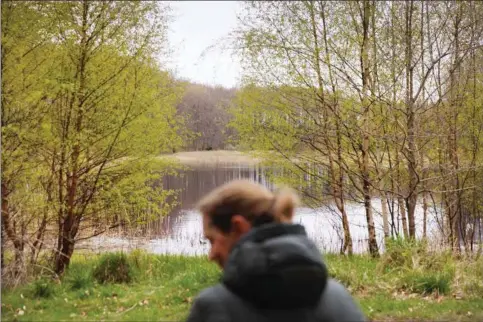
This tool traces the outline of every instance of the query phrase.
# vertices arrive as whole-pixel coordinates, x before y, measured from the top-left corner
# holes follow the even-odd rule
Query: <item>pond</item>
[[[215,166],[205,166],[193,167],[182,172],[181,176],[167,176],[163,178],[163,186],[168,189],[179,189],[180,193],[178,197],[179,205],[167,216],[148,226],[142,238],[129,238],[100,236],[83,243],[80,247],[101,251],[108,249],[125,250],[140,248],[152,253],[165,254],[204,255],[208,250],[208,245],[204,239],[202,234],[201,215],[192,208],[200,198],[215,187],[234,179],[244,178],[258,182],[270,188],[272,187],[265,173],[267,169],[256,165],[237,165],[219,164]],[[306,228],[308,234],[324,252],[338,252],[341,248],[343,237],[340,216],[333,205],[325,205],[317,208],[311,208],[303,206],[297,209],[294,221],[301,224]],[[354,252],[359,253],[366,252],[368,248],[368,236],[364,205],[352,202],[346,205],[347,212],[353,241]],[[383,230],[380,199],[374,198],[373,203],[374,216],[379,247],[383,248]],[[434,244],[438,244],[438,235],[439,228],[434,211],[430,210],[428,214],[428,235]],[[416,209],[416,219],[417,235],[422,236],[422,206],[418,205]]]

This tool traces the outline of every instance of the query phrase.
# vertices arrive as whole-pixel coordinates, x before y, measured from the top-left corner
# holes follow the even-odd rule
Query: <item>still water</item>
[[[112,250],[128,250],[140,248],[152,253],[163,254],[204,255],[208,250],[208,245],[202,235],[201,215],[192,209],[194,204],[205,194],[217,186],[234,179],[244,178],[258,182],[270,188],[272,187],[266,176],[266,169],[257,166],[223,165],[216,166],[192,168],[183,172],[181,176],[168,176],[163,179],[163,186],[168,189],[179,189],[178,198],[179,204],[169,215],[150,225],[140,238],[106,237],[98,237],[82,244],[81,247],[99,251]],[[341,247],[343,238],[340,216],[334,206],[327,205],[315,208],[303,207],[298,208],[295,217],[295,222],[302,224],[305,228],[310,238],[315,241],[321,250],[325,252],[338,252]],[[354,251],[359,253],[367,251],[367,229],[364,206],[358,203],[348,203],[346,207],[349,219]],[[383,247],[383,231],[381,211],[381,203],[379,199],[373,199],[374,216],[379,247]],[[429,211],[428,216],[428,236],[436,242],[438,227],[435,212]],[[422,208],[419,204],[416,209],[416,219],[417,235],[422,236]]]

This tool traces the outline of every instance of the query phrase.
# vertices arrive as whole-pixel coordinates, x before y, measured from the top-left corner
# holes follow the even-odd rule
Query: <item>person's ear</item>
[[[239,237],[247,233],[252,227],[251,223],[244,217],[240,215],[234,215],[231,220],[232,232],[238,237]]]

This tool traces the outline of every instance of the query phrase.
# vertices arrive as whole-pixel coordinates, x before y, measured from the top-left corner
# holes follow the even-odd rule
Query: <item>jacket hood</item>
[[[290,309],[317,306],[326,285],[328,276],[327,269],[322,260],[322,256],[313,242],[309,240],[303,226],[296,224],[286,224],[274,223],[261,226],[253,229],[239,240],[232,250],[224,268],[223,284],[234,293],[259,308],[274,309]]]

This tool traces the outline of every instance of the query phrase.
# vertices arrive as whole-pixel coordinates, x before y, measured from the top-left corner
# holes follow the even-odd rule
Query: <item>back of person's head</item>
[[[231,217],[235,215],[240,215],[244,217],[255,227],[265,223],[277,222],[278,223],[288,223],[292,221],[295,210],[299,202],[297,195],[290,188],[284,188],[275,193],[272,192],[262,185],[248,180],[234,180],[223,185],[215,189],[199,201],[197,208],[203,215],[211,217],[212,224],[223,232],[230,232],[231,224]]]
[[[198,209],[202,214],[204,235],[210,244],[208,258],[218,264],[223,271],[222,282],[223,287],[211,289],[221,302],[213,303],[213,310],[209,305],[202,313],[208,315],[205,320],[215,320],[226,309],[225,318],[235,320],[249,320],[254,317],[266,320],[276,320],[288,316],[288,320],[302,320],[308,316],[328,317],[328,320],[363,321],[364,319],[343,287],[332,283],[326,297],[322,295],[328,284],[328,271],[314,242],[309,239],[303,225],[291,224],[299,200],[294,192],[289,189],[283,189],[274,194],[262,185],[245,180],[236,180],[223,185],[208,193],[198,204]],[[232,301],[234,295],[244,301]],[[204,293],[213,298],[213,293]],[[237,309],[232,309],[230,305],[236,305]],[[335,318],[340,314],[341,319]]]

